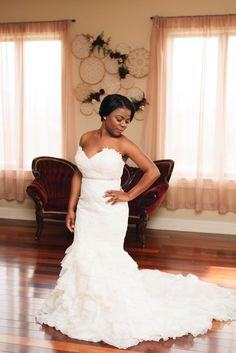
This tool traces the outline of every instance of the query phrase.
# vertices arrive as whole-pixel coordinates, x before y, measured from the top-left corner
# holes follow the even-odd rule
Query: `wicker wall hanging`
[[[79,61],[79,76],[81,81],[77,86],[74,91],[76,99],[81,103],[80,110],[83,115],[88,116],[94,112],[98,112],[101,99],[109,94],[118,93],[128,96],[134,104],[137,112],[135,116],[136,120],[142,120],[142,111],[147,103],[144,92],[136,86],[137,80],[148,75],[149,57],[149,52],[143,48],[131,49],[129,45],[125,43],[120,43],[114,51],[109,47],[110,39],[104,40],[104,34],[103,32],[96,37],[86,34],[77,34],[72,42],[72,53]]]

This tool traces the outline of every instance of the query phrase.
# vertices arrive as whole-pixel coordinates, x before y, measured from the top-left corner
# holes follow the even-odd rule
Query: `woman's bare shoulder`
[[[85,133],[82,135],[81,134],[80,143],[79,143],[82,147],[84,143],[93,136],[96,132],[96,130],[91,130],[93,131],[89,131]]]
[[[136,147],[137,148],[136,144],[131,140],[125,136],[123,134],[122,137],[120,139],[119,144],[119,148],[123,155],[126,155],[130,154],[127,152],[131,149]]]
[[[127,137],[123,135],[122,135],[120,139],[120,145],[121,147],[125,146],[123,147],[132,146],[136,146],[134,142],[130,139]]]

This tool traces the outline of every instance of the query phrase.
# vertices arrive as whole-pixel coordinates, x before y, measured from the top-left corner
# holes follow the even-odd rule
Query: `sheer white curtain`
[[[69,28],[69,21],[57,21],[53,22],[23,23],[0,24],[0,197],[9,200],[15,199],[21,202],[25,197],[25,189],[31,178],[31,162],[34,157],[41,155],[48,155],[73,159],[76,147],[75,134],[73,91],[71,76],[71,62]]]
[[[153,19],[153,27],[151,39],[151,61],[147,97],[150,103],[144,122],[144,149],[153,159],[162,158],[171,158],[175,160],[175,167],[171,182],[171,186],[166,203],[168,209],[191,208],[198,211],[205,210],[217,210],[222,213],[230,211],[236,212],[236,160],[234,156],[236,148],[235,132],[236,128],[236,70],[235,66],[236,58],[236,15],[225,16],[208,16],[165,18],[157,17]]]

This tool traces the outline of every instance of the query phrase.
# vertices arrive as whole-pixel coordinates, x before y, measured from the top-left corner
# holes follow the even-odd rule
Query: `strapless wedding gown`
[[[62,262],[62,269],[55,288],[38,313],[36,318],[39,323],[54,327],[70,337],[93,342],[103,341],[119,348],[125,348],[135,345],[144,340],[156,340],[174,338],[185,335],[189,333],[195,336],[206,332],[212,326],[212,319],[221,320],[233,319],[236,305],[235,295],[230,290],[222,288],[216,285],[201,281],[195,276],[191,274],[187,276],[164,273],[157,270],[139,270],[137,265],[123,248],[123,244],[126,233],[128,216],[128,202],[121,202],[114,205],[108,204],[104,194],[106,190],[113,189],[119,190],[124,164],[121,154],[112,148],[105,148],[89,159],[80,146],[76,155],[76,163],[82,174],[81,195],[78,203],[73,244],[66,250],[66,254]]]

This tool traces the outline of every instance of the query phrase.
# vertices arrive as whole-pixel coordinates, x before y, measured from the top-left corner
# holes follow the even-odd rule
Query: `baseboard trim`
[[[182,231],[197,232],[205,233],[224,234],[236,235],[236,222],[224,222],[204,220],[187,219],[179,218],[157,217],[153,217],[148,223],[147,229]],[[27,220],[35,220],[35,213],[34,209],[26,208],[10,208],[0,207],[0,218],[4,219]]]
[[[25,220],[35,220],[35,212],[33,209],[25,208],[15,208],[0,207],[0,218],[5,219]]]
[[[204,233],[225,234],[236,235],[236,222],[224,222],[204,220],[184,219],[168,218],[160,217],[156,217],[148,222],[148,229],[171,230],[181,231],[198,232]]]

